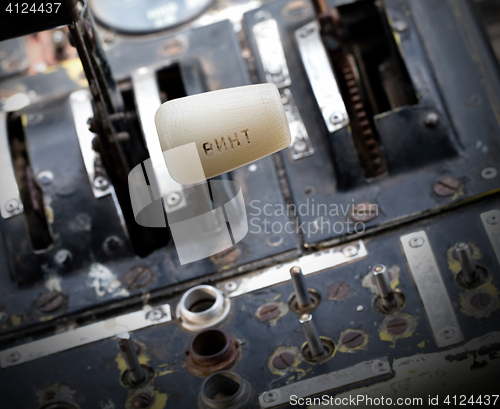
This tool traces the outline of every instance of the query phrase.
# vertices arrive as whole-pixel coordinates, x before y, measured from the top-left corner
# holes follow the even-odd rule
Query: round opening
[[[216,401],[225,401],[234,399],[238,394],[242,386],[240,378],[236,375],[228,372],[220,372],[212,375],[206,380],[202,388],[202,393],[207,400]]]
[[[488,277],[488,273],[486,269],[480,266],[476,266],[476,278],[472,282],[468,282],[464,272],[462,270],[455,276],[455,280],[458,286],[467,289],[471,289],[476,288],[480,286],[485,283]]]
[[[203,312],[207,310],[213,306],[216,300],[216,295],[207,288],[198,288],[191,292],[185,299],[184,304],[187,310],[194,313],[198,313]]]
[[[293,312],[297,314],[309,313],[315,310],[319,305],[321,301],[321,296],[316,290],[312,289],[308,289],[309,294],[311,302],[307,307],[303,308],[299,308],[295,292],[291,294],[289,301],[289,309]]]
[[[213,330],[204,331],[195,336],[192,342],[192,351],[196,354],[202,357],[210,357],[222,352],[224,349],[229,347],[230,341],[229,337],[222,331],[213,329]]]
[[[400,310],[405,306],[406,302],[406,298],[403,293],[398,290],[393,291],[395,302],[394,306],[389,308],[385,306],[382,299],[380,295],[377,295],[374,300],[374,307],[377,312],[385,315],[392,314]]]

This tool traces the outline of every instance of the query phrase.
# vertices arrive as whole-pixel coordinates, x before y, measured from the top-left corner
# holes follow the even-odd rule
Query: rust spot
[[[272,360],[272,365],[277,369],[282,370],[287,368],[293,365],[295,361],[295,358],[289,353],[284,352],[277,356]]]
[[[269,304],[265,304],[259,308],[257,312],[257,316],[260,320],[264,322],[266,321],[270,321],[277,318],[281,313],[281,309],[279,305],[275,303],[267,303]]]

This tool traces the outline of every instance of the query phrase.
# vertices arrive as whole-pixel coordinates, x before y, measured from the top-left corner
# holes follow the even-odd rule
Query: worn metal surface
[[[371,380],[378,377],[383,377],[391,373],[391,367],[386,357],[362,362],[345,369],[294,383],[280,388],[265,392],[259,396],[259,403],[262,408],[270,408],[277,407],[290,402],[292,396],[296,400],[328,392],[360,382]]]
[[[424,306],[425,312],[430,325],[437,345],[442,348],[457,344],[463,341],[464,337],[454,311],[433,252],[429,239],[425,231],[420,231],[405,235],[400,238],[411,273],[419,292],[420,297]]]
[[[147,306],[142,310],[111,318],[85,326],[59,333],[50,337],[17,346],[0,352],[0,364],[2,368],[18,365],[91,343],[109,338],[114,336],[121,332],[128,331],[134,331],[154,325],[162,324],[170,321],[172,317],[169,303],[155,307]]]

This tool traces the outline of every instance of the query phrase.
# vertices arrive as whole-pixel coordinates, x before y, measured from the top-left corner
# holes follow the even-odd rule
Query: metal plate
[[[281,41],[278,26],[276,20],[272,19],[268,19],[258,23],[253,27],[253,31],[264,70],[267,82],[275,84],[279,88],[289,86],[291,82],[290,76]]]
[[[298,29],[295,33],[295,37],[298,45],[301,58],[303,63],[311,86],[329,132],[334,132],[349,124],[349,119],[337,82],[335,78],[323,44],[319,32],[319,27],[317,21],[313,21]]]
[[[0,190],[0,207],[2,218],[8,218],[14,216],[23,212],[23,206],[14,173],[7,132],[7,113],[3,112],[0,112],[0,169],[1,173]]]
[[[89,130],[87,122],[94,115],[90,98],[90,93],[86,88],[72,93],[70,97],[70,103],[72,111],[79,143],[85,166],[94,196],[98,198],[108,195],[110,191],[109,183],[99,154],[93,148],[92,141],[96,135]]]
[[[498,262],[500,265],[500,211],[496,209],[490,211],[482,213],[480,216],[484,227],[496,256]]]
[[[328,250],[304,256],[292,261],[269,268],[260,271],[237,280],[223,282],[220,287],[227,289],[231,289],[228,296],[232,298],[274,285],[290,280],[290,268],[294,266],[300,266],[304,275],[312,274],[324,270],[332,268],[354,261],[360,260],[368,255],[366,248],[360,239],[358,242],[333,248]]]
[[[413,277],[426,312],[427,317],[437,345],[440,348],[449,347],[465,340],[457,319],[442,277],[427,236],[426,231],[419,231],[403,236],[400,238],[410,271]]]
[[[151,326],[168,322],[172,319],[169,303],[154,308],[148,307],[143,310],[119,316],[95,323],[62,333],[57,334],[49,337],[25,344],[10,348],[0,352],[0,366],[4,368],[17,365],[94,342],[112,337],[118,333],[124,331],[133,331]]]
[[[137,109],[143,133],[150,156],[153,172],[156,179],[159,190],[160,197],[166,199],[163,201],[166,212],[171,212],[182,208],[186,206],[186,199],[181,185],[173,180],[168,171],[160,144],[155,124],[154,118],[157,110],[161,104],[160,94],[155,71],[147,68],[143,68],[136,71],[132,74],[132,82]]]
[[[292,94],[290,88],[285,88],[280,91],[280,93],[289,125],[291,136],[291,143],[288,149],[293,160],[297,160],[314,154],[314,149],[300,114],[296,105]]]
[[[271,408],[286,404],[292,401],[292,396],[294,402],[301,398],[304,398],[323,393],[364,381],[388,375],[392,372],[390,365],[386,357],[375,359],[376,360],[362,362],[351,367],[323,375],[301,381],[276,389],[266,392],[259,396],[259,402],[262,408]],[[295,405],[295,403],[290,404]]]

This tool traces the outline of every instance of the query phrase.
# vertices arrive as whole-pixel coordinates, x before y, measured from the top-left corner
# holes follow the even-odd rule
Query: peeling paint
[[[121,283],[113,272],[103,265],[98,263],[95,263],[91,265],[88,275],[87,285],[90,287],[95,289],[97,296],[101,297],[107,294],[113,294],[114,298],[119,296],[124,297],[129,296],[129,292],[125,288],[121,287]]]

